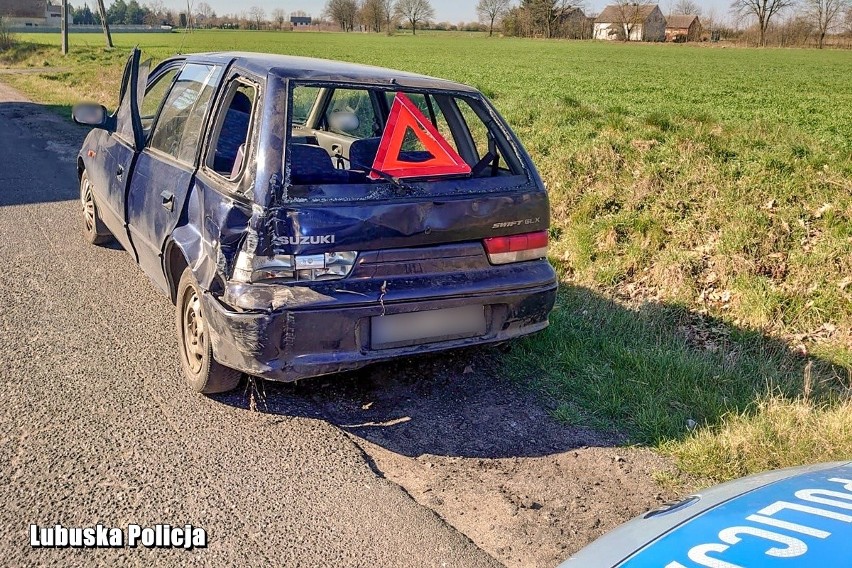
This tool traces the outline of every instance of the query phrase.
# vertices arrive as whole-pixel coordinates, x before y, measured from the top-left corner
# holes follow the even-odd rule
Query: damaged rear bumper
[[[501,342],[540,331],[549,325],[547,318],[555,302],[557,283],[553,269],[544,261],[535,270],[526,272],[525,282],[515,282],[515,287],[497,286],[458,290],[437,287],[427,280],[418,282],[419,295],[410,289],[394,293],[392,285],[385,294],[367,294],[344,288],[308,291],[310,301],[289,303],[277,309],[245,312],[234,309],[207,292],[203,299],[215,359],[222,364],[252,375],[279,381],[290,381],[355,369],[371,363],[412,355],[482,344]],[[471,337],[433,337],[416,344],[386,348],[372,345],[371,330],[373,318],[480,304],[485,314],[485,332]]]

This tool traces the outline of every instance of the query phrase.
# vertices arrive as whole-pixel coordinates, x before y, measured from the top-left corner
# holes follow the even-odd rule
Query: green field
[[[632,442],[652,445],[677,457],[683,468],[715,479],[802,461],[852,457],[852,408],[847,401],[852,388],[852,52],[523,40],[452,34],[386,37],[381,35],[211,31],[188,34],[115,34],[117,50],[105,52],[99,34],[71,35],[73,54],[65,59],[57,53],[58,36],[20,35],[19,40],[37,43],[0,56],[0,65],[68,67],[68,72],[2,77],[37,99],[61,107],[89,98],[114,107],[120,68],[128,49],[137,43],[156,60],[181,51],[250,50],[323,57],[386,66],[453,79],[480,87],[514,127],[533,157],[550,189],[553,213],[551,260],[562,276],[562,291],[549,331],[521,343],[507,361],[521,381],[538,389],[560,419],[619,430]]]

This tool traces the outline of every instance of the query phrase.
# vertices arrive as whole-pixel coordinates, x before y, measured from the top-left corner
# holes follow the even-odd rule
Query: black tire
[[[95,202],[91,184],[86,171],[82,173],[80,184],[80,198],[83,214],[83,236],[88,243],[96,245],[103,245],[113,241],[113,236],[103,223],[100,217],[98,209]]]
[[[186,268],[182,274],[177,291],[175,309],[179,356],[185,379],[191,388],[199,393],[210,394],[226,392],[235,388],[239,383],[242,373],[222,365],[213,358],[212,345],[201,301],[201,291],[190,269]]]

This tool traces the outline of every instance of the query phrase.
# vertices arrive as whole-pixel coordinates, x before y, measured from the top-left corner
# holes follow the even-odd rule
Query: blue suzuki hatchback
[[[549,218],[548,197],[531,160],[504,120],[477,90],[451,82],[385,69],[315,59],[242,53],[210,53],[167,59],[150,72],[135,50],[126,65],[118,110],[110,116],[101,105],[83,104],[74,107],[74,120],[93,127],[77,158],[85,236],[93,244],[116,239],[175,304],[180,361],[189,384],[200,393],[224,392],[236,386],[242,373],[284,382],[356,368],[375,361],[483,343],[501,342],[544,329],[555,299],[557,280],[546,259]]]

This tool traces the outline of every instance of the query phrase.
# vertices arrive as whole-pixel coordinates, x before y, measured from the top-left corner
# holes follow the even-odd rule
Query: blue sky
[[[269,15],[273,9],[281,8],[289,13],[296,10],[303,10],[314,16],[318,16],[322,11],[326,0],[244,0],[237,2],[226,0],[206,0],[218,14],[238,13],[254,5],[262,6]],[[476,20],[475,6],[478,0],[431,0],[436,13],[436,21],[448,21],[454,23],[461,21],[471,21]],[[705,12],[714,8],[718,17],[726,15],[729,3],[727,0],[698,0]],[[599,12],[607,4],[607,0],[587,0],[587,12]],[[668,13],[670,5],[676,0],[660,0],[660,6],[664,13]],[[166,4],[176,8],[183,4],[174,0],[166,0]],[[191,0],[194,5],[203,0]]]

